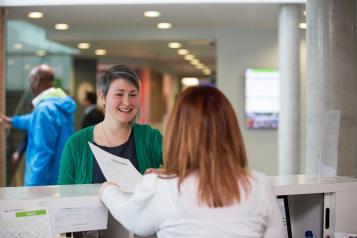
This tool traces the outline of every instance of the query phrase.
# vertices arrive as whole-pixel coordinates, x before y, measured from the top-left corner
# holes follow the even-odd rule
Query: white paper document
[[[51,238],[56,234],[68,232],[85,231],[98,230],[107,229],[108,215],[108,210],[100,201],[99,197],[96,194],[95,196],[75,197],[47,198],[28,200],[16,200],[0,201],[0,238]]]
[[[60,233],[81,231],[85,231],[107,229],[108,211],[100,201],[98,196],[93,196],[91,197],[86,197],[86,200],[80,197],[74,198],[63,198],[55,200],[51,200],[48,205],[51,211],[51,220],[53,225],[53,229],[54,233]]]
[[[142,176],[136,169],[130,161],[130,160],[116,156],[105,151],[100,148],[89,142],[88,142],[91,149],[107,181],[112,182],[118,185],[123,192],[129,193],[133,193],[137,184],[142,180]]]
[[[0,238],[45,238],[54,237],[51,229],[50,218],[49,213],[47,208],[41,206],[41,204],[37,201],[28,201],[24,202],[17,201],[3,202],[0,205]]]

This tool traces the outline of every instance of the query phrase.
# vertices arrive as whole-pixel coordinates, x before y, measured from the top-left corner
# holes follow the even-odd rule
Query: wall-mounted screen
[[[278,128],[279,120],[279,79],[280,79],[278,70],[274,69],[266,68],[248,68],[245,73],[245,102],[246,124],[247,128],[257,129],[262,128],[269,129],[273,129]]]

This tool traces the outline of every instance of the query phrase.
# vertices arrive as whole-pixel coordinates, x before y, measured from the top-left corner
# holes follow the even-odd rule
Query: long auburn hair
[[[250,187],[248,178],[247,161],[246,153],[237,118],[233,109],[230,103],[223,93],[211,86],[195,86],[184,90],[178,99],[169,117],[165,132],[163,153],[164,161],[164,165],[161,174],[171,177],[178,177],[178,184],[179,188],[186,177],[193,173],[197,174],[198,182],[198,199],[200,203],[206,204],[210,207],[222,207],[227,206],[235,202],[239,202],[241,197],[240,185],[247,193]]]

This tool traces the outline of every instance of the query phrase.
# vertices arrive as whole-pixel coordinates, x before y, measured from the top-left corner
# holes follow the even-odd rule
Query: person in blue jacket
[[[59,166],[62,150],[67,139],[74,131],[74,113],[76,109],[76,104],[72,98],[65,93],[62,89],[53,87],[54,75],[53,70],[47,65],[39,65],[32,70],[29,77],[30,83],[30,88],[34,98],[32,102],[34,109],[31,113],[24,115],[17,115],[11,118],[1,114],[1,126],[5,128],[13,127],[27,131],[28,135],[28,141],[26,151],[26,158],[24,184],[25,186],[48,185],[53,185],[57,184],[59,171]]]

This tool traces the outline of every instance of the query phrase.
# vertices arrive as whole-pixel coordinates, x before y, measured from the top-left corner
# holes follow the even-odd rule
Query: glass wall
[[[47,64],[53,68],[55,72],[55,85],[62,88],[66,91],[71,91],[72,60],[72,56],[78,53],[77,50],[57,43],[47,39],[45,30],[28,22],[20,20],[8,20],[6,24],[6,61],[5,70],[6,92],[6,115],[10,116],[27,113],[31,111],[31,103],[32,97],[29,92],[29,83],[28,76],[30,72],[36,65],[43,64]],[[23,156],[21,154],[23,143],[26,143],[26,137],[25,133],[17,130],[8,130],[6,135],[7,177],[7,186],[22,185]],[[16,150],[21,155],[15,154]]]

